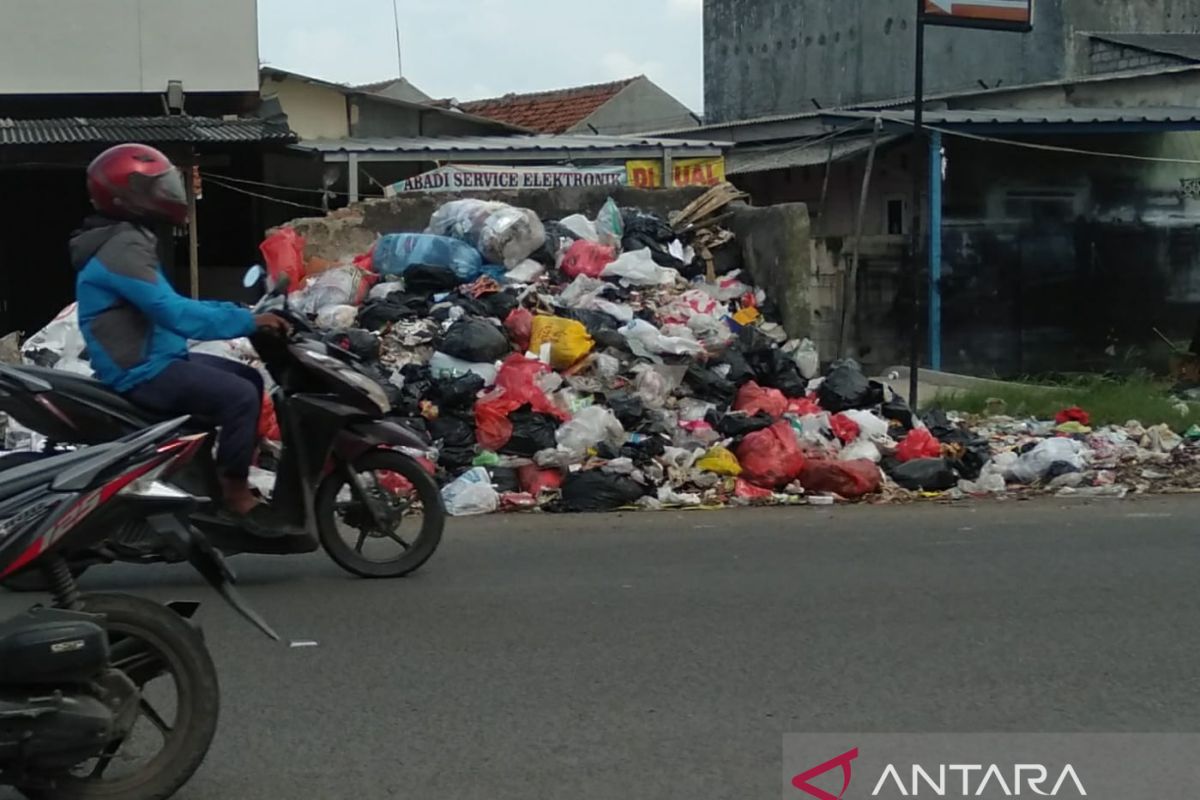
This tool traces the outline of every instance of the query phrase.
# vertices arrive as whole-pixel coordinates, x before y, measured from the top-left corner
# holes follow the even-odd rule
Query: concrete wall
[[[164,93],[169,80],[181,80],[189,92],[253,92],[258,86],[257,10],[254,0],[29,0],[0,0],[0,18],[3,22],[4,43],[0,50],[0,94]]]
[[[1192,62],[1172,56],[1124,46],[1097,39],[1089,39],[1087,46],[1087,73],[1096,75],[1107,74],[1132,70],[1144,70],[1175,65],[1183,65]]]
[[[814,102],[825,108],[867,101],[912,96],[914,28],[913,2],[906,0],[704,0],[706,119],[713,122],[811,110]],[[1083,31],[1195,32],[1200,29],[1200,0],[1059,0],[1042,0],[1036,4],[1035,31],[1029,35],[943,28],[929,28],[926,77],[930,93],[979,88],[981,82],[990,87],[1050,80],[1088,70],[1088,52]]]
[[[570,132],[619,135],[694,127],[698,124],[690,109],[648,79],[643,78],[627,87]]]
[[[291,128],[303,140],[347,137],[350,133],[346,97],[341,91],[292,78],[287,78],[281,81],[270,76],[263,80],[261,91],[263,98],[277,96]]]

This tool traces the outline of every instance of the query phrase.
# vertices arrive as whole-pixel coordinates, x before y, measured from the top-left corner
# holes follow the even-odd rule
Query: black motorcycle
[[[242,531],[214,502],[193,514],[193,523],[226,555],[249,553],[281,555],[312,552],[321,547],[345,570],[366,578],[399,578],[420,569],[438,549],[446,514],[436,482],[416,459],[429,453],[429,442],[388,416],[391,404],[379,382],[354,355],[317,337],[305,318],[287,307],[285,283],[266,293],[254,311],[268,310],[285,318],[294,328],[290,338],[261,331],[250,339],[278,386],[273,398],[282,436],[271,505],[302,534],[268,539]],[[22,425],[47,437],[47,450],[108,442],[154,423],[160,417],[131,403],[91,378],[40,367],[0,365],[0,409]],[[112,534],[109,550],[118,560],[142,563],[160,561],[165,557],[156,539],[138,524]],[[221,496],[211,448],[206,447],[176,483],[194,495],[215,498]],[[246,276],[248,289],[261,279],[254,269]],[[86,560],[72,566],[77,570],[88,567]]]
[[[53,607],[35,607],[0,624],[0,784],[14,786],[28,797],[51,800],[161,800],[174,794],[196,771],[208,751],[216,729],[220,697],[216,671],[198,627],[190,620],[199,605],[181,602],[166,607],[145,599],[115,594],[82,594],[69,567],[74,555],[103,548],[110,526],[141,518],[179,561],[189,561],[236,610],[273,638],[279,638],[234,592],[232,577],[218,553],[186,522],[197,500],[164,482],[200,450],[204,436],[179,436],[183,421],[175,420],[109,444],[88,448],[0,471],[0,578],[40,570],[53,588]]]

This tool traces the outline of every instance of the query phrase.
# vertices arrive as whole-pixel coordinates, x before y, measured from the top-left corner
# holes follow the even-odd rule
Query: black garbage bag
[[[557,221],[543,221],[546,236],[543,245],[531,254],[530,258],[548,268],[554,268],[557,264],[557,258],[561,251],[563,239],[572,243],[578,240],[578,236]]]
[[[507,356],[512,349],[505,331],[486,320],[477,318],[464,318],[453,324],[447,332],[439,346],[439,350],[448,355],[473,363],[495,362]]]
[[[634,394],[620,393],[607,397],[607,405],[628,432],[636,430],[645,422],[646,411],[642,399]]]
[[[688,266],[681,260],[676,258],[667,251],[658,249],[650,248],[651,259],[656,265],[661,267],[675,269],[682,272]]]
[[[519,304],[517,294],[510,290],[506,290],[489,294],[479,298],[477,302],[486,312],[486,316],[501,320],[505,320],[508,316]]]
[[[621,210],[625,240],[631,242],[645,242],[644,246],[668,246],[676,237],[674,230],[665,219],[655,214],[634,208],[622,208]],[[624,250],[640,249],[640,247],[631,247],[627,244],[623,244]]]
[[[818,391],[819,401],[823,409],[834,414],[849,410],[869,408],[883,403],[883,386],[877,382],[869,381],[856,365],[844,364],[835,368],[827,377]]]
[[[644,493],[643,487],[628,477],[610,474],[597,470],[572,473],[563,482],[560,509],[567,512],[599,512],[610,511],[635,503]]]
[[[610,460],[621,458],[629,458],[639,467],[645,467],[652,463],[655,458],[664,455],[667,441],[657,435],[646,435],[624,444],[619,448],[615,448],[608,444],[603,442],[596,446],[596,450],[599,457],[603,459]]]
[[[466,415],[461,416],[448,414],[442,414],[438,419],[428,422],[429,433],[435,443],[441,441],[439,465],[451,471],[459,470],[471,466],[476,455],[476,437],[473,419]]]
[[[746,359],[742,351],[735,346],[728,349],[717,359],[709,362],[714,366],[726,365],[730,368],[726,375],[727,380],[739,387],[756,378],[755,374]]]
[[[497,492],[502,494],[507,493],[518,493],[522,491],[517,469],[495,466],[487,468],[491,477],[493,486]]]
[[[589,331],[589,332],[597,344],[597,350],[602,350],[609,349],[627,353],[632,353],[629,341],[615,329],[602,328],[595,331]]]
[[[908,404],[902,397],[893,393],[893,397],[882,405],[882,416],[886,419],[899,425],[906,431],[911,431],[914,427],[915,416]],[[941,438],[935,434],[935,438]]]
[[[689,368],[684,378],[685,382],[692,390],[696,397],[713,403],[719,406],[726,407],[732,404],[737,393],[738,387],[715,370],[698,364],[693,364]]]
[[[472,409],[478,394],[485,388],[485,380],[479,375],[475,373],[470,373],[461,377],[437,380],[431,389],[429,399],[436,403],[443,411],[450,409]]]
[[[401,374],[404,378],[404,386],[399,393],[399,397],[392,400],[393,412],[402,416],[415,417],[420,416],[420,404],[422,400],[428,399],[434,385],[431,371],[427,365],[410,364],[401,369]],[[386,386],[391,386],[390,381]]]
[[[984,468],[992,458],[989,440],[980,437],[966,428],[952,425],[946,429],[939,428],[935,435],[950,452],[949,461],[961,478],[971,481],[978,480]]]
[[[513,428],[513,435],[507,444],[500,449],[500,453],[525,457],[531,457],[541,450],[554,448],[557,444],[555,435],[560,423],[556,418],[550,415],[533,412],[531,406],[527,404],[508,416]]]
[[[411,267],[404,274],[405,285],[406,291],[415,294],[422,294],[426,296],[451,291],[464,282],[450,267],[418,264]]]
[[[928,411],[921,415],[921,420],[935,437],[940,440],[944,440],[953,437],[958,429],[953,422],[950,421],[944,410],[935,408]]]
[[[903,488],[914,491],[945,491],[958,486],[959,476],[950,462],[943,458],[937,459],[920,459],[901,464],[897,462],[890,463],[884,466],[893,480]]]
[[[622,325],[620,321],[605,312],[587,309],[559,308],[555,314],[562,318],[575,320],[583,324],[594,338],[599,331],[617,331]]]
[[[780,390],[788,398],[797,398],[806,396],[809,381],[802,376],[796,363],[780,350],[773,347],[746,353],[746,360],[754,372],[755,379],[763,386]]]
[[[764,411],[754,416],[739,412],[723,413],[713,410],[706,417],[706,421],[724,437],[739,438],[770,427],[777,421]]]
[[[428,314],[430,305],[426,298],[400,293],[393,293],[382,300],[372,301],[363,306],[359,313],[357,323],[360,328],[370,331],[379,331],[391,324],[407,319],[414,319]]]
[[[325,335],[324,341],[350,353],[364,361],[371,362],[378,361],[381,350],[381,344],[379,338],[374,334],[364,329],[349,329]]]

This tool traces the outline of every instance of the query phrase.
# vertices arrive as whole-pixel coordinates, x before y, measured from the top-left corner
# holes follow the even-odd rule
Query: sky
[[[702,0],[399,0],[404,76],[431,97],[465,100],[610,81],[645,74],[698,113],[702,111]],[[260,58],[269,65],[336,82],[356,84],[388,79],[398,72],[391,0],[259,0]]]

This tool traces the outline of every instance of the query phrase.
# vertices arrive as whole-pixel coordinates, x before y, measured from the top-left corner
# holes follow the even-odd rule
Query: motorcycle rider
[[[194,415],[219,427],[217,461],[225,507],[249,533],[267,536],[290,532],[253,493],[248,480],[256,444],[264,381],[256,369],[227,359],[188,352],[188,340],[213,341],[245,337],[261,329],[287,333],[288,323],[273,314],[258,315],[231,303],[193,300],[176,293],[165,276],[158,255],[158,239],[152,228],[161,224],[182,225],[188,221],[188,205],[181,173],[162,152],[143,144],[122,144],[97,156],[87,169],[88,190],[97,214],[89,217],[70,240],[71,259],[78,273],[76,288],[79,321],[93,369],[100,381],[139,405],[163,414]]]

